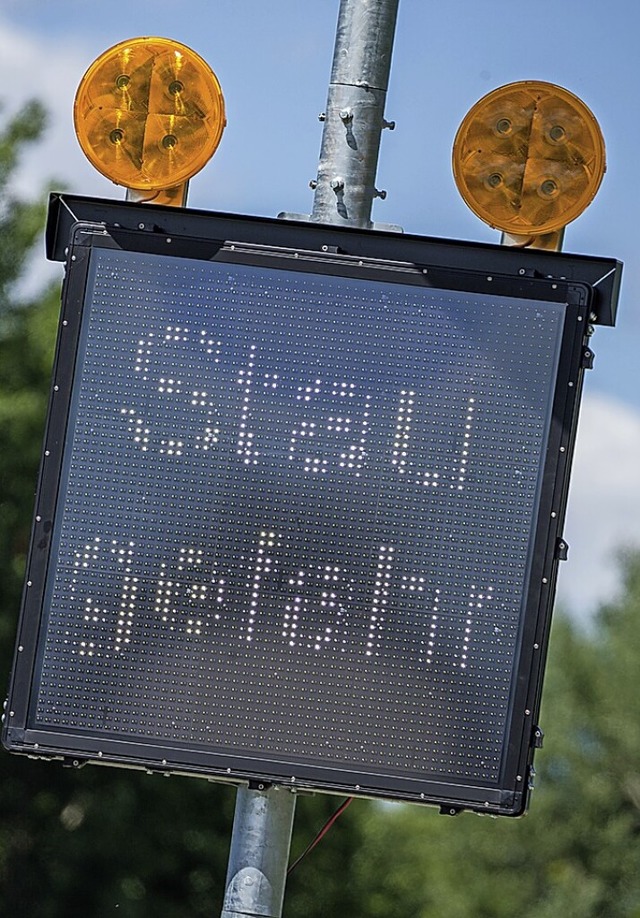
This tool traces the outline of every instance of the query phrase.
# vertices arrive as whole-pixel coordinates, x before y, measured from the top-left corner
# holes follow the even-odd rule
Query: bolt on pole
[[[372,203],[375,197],[385,195],[374,187],[382,129],[393,126],[383,120],[399,0],[341,0],[331,78],[329,89],[313,210],[310,219],[315,222],[370,228]],[[281,918],[295,808],[295,795],[283,786],[260,790],[240,787],[237,796],[222,918]]]

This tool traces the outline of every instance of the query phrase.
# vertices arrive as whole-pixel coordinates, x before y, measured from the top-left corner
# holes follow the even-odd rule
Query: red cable
[[[343,802],[324,824],[315,837],[294,862],[289,867],[287,872],[288,877],[298,864],[302,861],[304,857],[311,852],[327,833],[339,817],[353,801],[354,797],[349,797]]]

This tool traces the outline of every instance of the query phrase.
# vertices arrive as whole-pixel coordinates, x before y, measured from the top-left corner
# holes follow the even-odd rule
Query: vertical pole
[[[286,875],[293,824],[296,797],[290,790],[276,787],[261,791],[244,788],[238,788],[222,918],[256,918],[280,918],[282,912]]]
[[[399,0],[341,0],[332,70],[311,221],[371,228],[372,201],[380,193],[375,190],[375,179],[382,129],[391,126],[383,120]],[[295,807],[295,795],[281,786],[259,791],[245,787],[238,789],[222,918],[281,918]]]
[[[393,126],[384,120],[384,113],[399,0],[341,0],[330,85],[328,95],[319,165],[311,221],[370,228],[373,198],[385,195],[374,188],[382,129]]]

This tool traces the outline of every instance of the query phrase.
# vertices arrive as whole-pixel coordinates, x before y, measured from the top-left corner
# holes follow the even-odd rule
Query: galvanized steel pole
[[[221,918],[263,918],[281,918],[296,798],[288,789],[275,787],[262,791],[245,788],[238,789],[224,901]]]
[[[383,119],[399,0],[341,0],[332,69],[313,209],[310,219],[315,222],[339,224],[370,228],[373,198],[381,195],[374,187],[382,129],[393,126]],[[243,787],[238,790],[222,918],[281,918],[296,798],[290,790],[281,787],[259,790]]]
[[[341,0],[332,71],[324,122],[323,137],[311,221],[371,228],[371,211],[374,198],[386,194],[375,189],[375,181],[382,130],[394,124],[383,119],[399,0]]]

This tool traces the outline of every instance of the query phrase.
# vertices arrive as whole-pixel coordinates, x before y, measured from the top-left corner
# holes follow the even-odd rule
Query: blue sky
[[[611,0],[605,5],[577,0],[539,0],[534,5],[505,0],[401,0],[386,114],[398,127],[383,136],[377,186],[388,191],[387,199],[375,203],[374,220],[401,224],[409,232],[476,241],[497,241],[498,235],[466,209],[454,186],[450,164],[452,143],[460,121],[474,102],[492,89],[514,80],[535,79],[558,83],[581,97],[598,118],[606,140],[608,169],[598,195],[585,213],[566,229],[565,251],[618,257],[625,265],[618,327],[598,330],[593,342],[597,367],[588,375],[566,533],[572,550],[560,580],[560,597],[582,617],[615,590],[617,580],[611,552],[624,543],[640,544],[640,388],[638,383],[640,268],[636,255],[639,196],[636,168],[640,146],[638,36],[640,29],[640,5],[634,0]],[[8,111],[15,111],[28,97],[39,96],[51,112],[47,142],[31,151],[20,174],[19,187],[23,193],[36,193],[54,176],[76,193],[122,198],[122,190],[102,178],[86,162],[75,141],[71,113],[76,86],[89,64],[107,47],[136,35],[159,35],[180,40],[201,54],[217,72],[225,97],[229,122],[216,157],[191,184],[189,203],[194,207],[275,216],[279,211],[308,212],[313,202],[308,182],[315,176],[322,128],[316,117],[325,107],[339,0],[138,0],[122,5],[75,0],[3,0],[0,10],[0,53],[4,76],[0,97]],[[36,279],[44,274],[43,255],[32,266]]]

